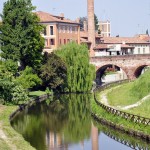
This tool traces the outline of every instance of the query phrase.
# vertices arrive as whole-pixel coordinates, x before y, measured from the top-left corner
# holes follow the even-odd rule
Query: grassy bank
[[[150,118],[150,112],[149,114],[150,110],[150,106],[149,108],[150,104],[150,98],[149,98],[147,99],[146,100],[146,101],[137,107],[130,109],[126,110],[126,112],[127,112],[138,115],[145,117],[146,117]]]
[[[138,131],[140,131],[146,134],[150,134],[150,126],[146,126],[141,124],[140,125],[135,123],[122,118],[109,113],[99,106],[98,106],[94,100],[91,103],[91,108],[93,113],[98,115],[98,117],[103,118],[116,124],[122,126],[127,130],[132,129]]]
[[[112,88],[110,92],[109,91],[107,95],[108,101],[108,103],[113,106],[125,106],[133,104],[137,102],[138,100],[139,102],[139,98],[132,94],[132,90],[131,90],[134,83],[133,82],[129,82],[131,83],[128,83],[121,85],[117,88]]]
[[[11,149],[18,150],[34,150],[34,148],[30,146],[30,144],[24,140],[24,138],[12,128],[10,124],[9,119],[10,114],[16,110],[17,108],[17,106],[6,106],[0,105],[0,149],[3,150],[13,150]]]
[[[137,102],[146,96],[150,93],[150,79],[149,81],[150,75],[150,70],[147,71],[143,74],[136,80],[133,82],[128,83],[124,84],[118,88],[115,88],[110,91],[107,95],[108,101],[109,104],[113,106],[125,106],[133,104]]]

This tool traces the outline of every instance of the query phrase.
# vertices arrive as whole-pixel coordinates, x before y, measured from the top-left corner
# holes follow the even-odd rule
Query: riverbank
[[[14,112],[17,108],[17,106],[8,106],[0,105],[0,149],[5,150],[35,150],[29,143],[25,141],[23,137],[12,128],[9,121],[10,114]]]
[[[96,120],[101,121],[99,122],[104,122],[108,125],[112,126],[116,129],[118,130],[122,130],[122,131],[131,135],[134,135],[140,137],[144,139],[144,138],[149,141],[150,139],[150,127],[148,124],[147,126],[143,124],[140,124],[136,122],[132,122],[131,120],[127,120],[127,119],[120,117],[122,116],[117,116],[108,112],[96,103],[94,99],[91,103],[91,108],[92,114]]]
[[[125,132],[129,134],[138,136],[142,138],[144,138],[149,141],[150,139],[150,126],[148,125],[142,124],[137,121],[133,122],[132,119],[126,119],[129,117],[127,116],[123,118],[122,115],[114,115],[114,113],[105,109],[103,109],[106,107],[114,108],[115,110],[116,106],[110,105],[109,101],[107,99],[107,92],[109,92],[113,89],[114,89],[118,92],[118,89],[121,89],[122,85],[116,85],[116,86],[112,88],[112,85],[110,84],[100,88],[99,90],[95,91],[95,94],[97,102],[94,100],[92,101],[91,106],[92,113],[94,114],[95,118],[98,118],[98,120],[101,120],[105,122],[109,125],[115,127],[115,129],[123,130]],[[105,106],[104,108],[100,105],[100,107],[98,103],[103,103],[104,107]],[[119,98],[118,101],[119,103]],[[125,114],[128,115],[130,114]],[[130,84],[129,82],[128,84]],[[123,85],[125,85],[124,83]],[[134,114],[133,112],[132,114]],[[146,115],[145,117],[147,117]],[[138,110],[138,107],[137,108]],[[122,113],[123,115],[123,112]]]

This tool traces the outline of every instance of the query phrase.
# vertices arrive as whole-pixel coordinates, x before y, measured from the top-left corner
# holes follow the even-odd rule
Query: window
[[[45,39],[45,47],[49,46],[48,45],[48,41],[49,40]]]
[[[66,39],[64,39],[64,44],[66,44]]]
[[[50,39],[50,45],[55,45],[55,40],[54,39]]]
[[[61,33],[61,26],[59,26],[59,33]]]
[[[143,48],[143,54],[145,54],[145,48]]]
[[[78,29],[79,28],[75,27],[75,34],[77,34]]]
[[[46,35],[46,27],[44,27],[44,29],[43,34]]]
[[[69,33],[70,29],[69,25],[67,28],[67,33]]]
[[[65,33],[65,26],[63,26],[63,33]]]
[[[51,35],[55,34],[53,32],[53,26],[50,26],[50,35]]]
[[[60,43],[61,46],[61,40],[60,38],[59,42],[60,40],[59,44]]]
[[[72,27],[70,27],[70,33],[72,33]]]
[[[138,48],[138,54],[140,54],[140,48]]]
[[[104,31],[104,25],[102,25],[102,31]]]
[[[70,41],[70,39],[67,39],[67,43],[71,42]]]

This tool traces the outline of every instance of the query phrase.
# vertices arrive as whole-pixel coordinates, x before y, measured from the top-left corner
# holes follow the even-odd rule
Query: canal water
[[[114,130],[93,120],[90,113],[90,105],[91,95],[81,95],[71,94],[69,95],[59,95],[50,100],[47,100],[41,103],[38,103],[29,108],[26,108],[21,112],[17,115],[15,117],[11,122],[12,127],[23,136],[26,141],[27,141],[34,147],[38,150],[125,150],[138,149],[136,150],[145,149],[150,149],[149,143],[140,140]]]

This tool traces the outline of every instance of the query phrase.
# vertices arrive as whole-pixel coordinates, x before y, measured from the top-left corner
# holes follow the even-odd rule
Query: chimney
[[[64,13],[62,13],[59,15],[62,21],[64,18]]]
[[[87,21],[84,21],[83,24],[84,31],[88,32],[87,31],[88,29],[87,28]]]
[[[88,8],[88,39],[91,43],[90,50],[90,56],[94,56],[94,52],[93,48],[95,47],[95,32],[94,17],[94,0],[87,0]]]
[[[77,18],[76,21],[78,23],[80,23],[80,18]]]

